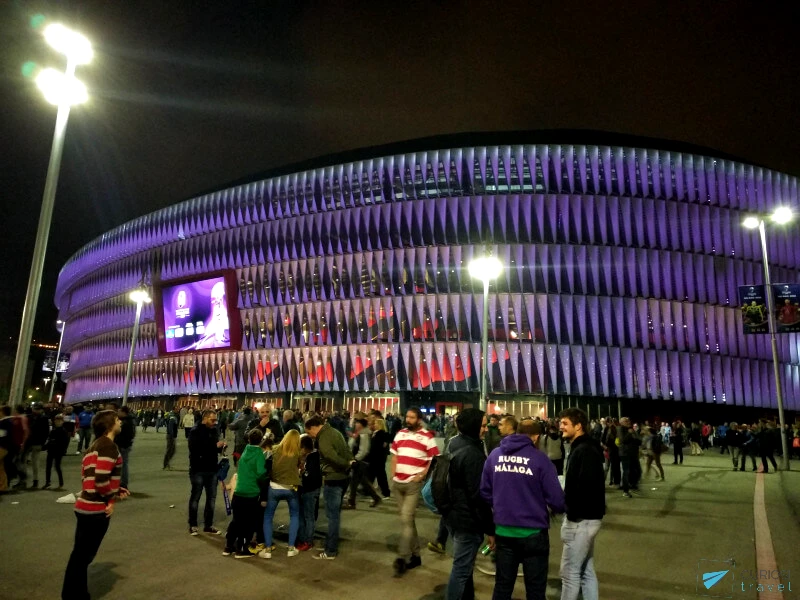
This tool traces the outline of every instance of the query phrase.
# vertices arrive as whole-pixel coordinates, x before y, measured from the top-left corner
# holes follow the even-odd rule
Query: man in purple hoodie
[[[540,424],[530,422],[531,432],[523,427],[523,431],[505,437],[498,448],[491,452],[484,466],[480,491],[482,497],[492,506],[495,525],[496,555],[496,576],[493,600],[511,600],[518,568],[522,562],[527,600],[544,600],[548,573],[550,512],[563,513],[565,509],[564,493],[559,483],[555,466],[547,456],[535,448],[532,438],[542,433]]]

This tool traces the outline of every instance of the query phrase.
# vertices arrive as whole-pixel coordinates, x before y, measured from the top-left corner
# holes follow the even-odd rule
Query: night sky
[[[71,111],[34,336],[43,341],[57,341],[53,298],[58,271],[75,251],[102,233],[140,215],[274,167],[340,151],[439,134],[475,131],[547,129],[592,129],[683,141],[713,148],[768,167],[800,175],[800,46],[796,39],[799,3],[709,2],[415,2],[200,2],[156,1],[38,2],[7,0],[0,5],[2,130],[1,164],[3,283],[0,293],[0,340],[18,337],[56,112],[20,70],[26,61],[62,69],[64,62],[29,24],[36,13],[79,30],[94,42],[95,60],[77,71],[89,89],[90,102]]]

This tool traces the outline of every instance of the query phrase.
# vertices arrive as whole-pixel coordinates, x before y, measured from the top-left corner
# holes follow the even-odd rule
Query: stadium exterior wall
[[[62,345],[71,354],[66,403],[121,397],[135,309],[126,296],[137,285],[235,268],[242,333],[241,350],[159,356],[153,306],[145,306],[131,385],[131,397],[247,392],[477,391],[481,356],[482,289],[467,274],[468,261],[489,251],[507,266],[490,292],[490,391],[603,398],[654,399],[765,407],[776,404],[768,335],[743,335],[737,285],[762,282],[759,236],[740,227],[744,215],[799,203],[796,177],[715,156],[640,147],[568,144],[500,144],[382,155],[276,175],[203,195],[128,222],[87,244],[67,262],[60,273],[55,301],[67,326]],[[797,282],[800,250],[792,231],[775,229],[768,233],[773,282]],[[797,410],[800,403],[800,352],[797,334],[783,334],[778,345],[786,409]]]

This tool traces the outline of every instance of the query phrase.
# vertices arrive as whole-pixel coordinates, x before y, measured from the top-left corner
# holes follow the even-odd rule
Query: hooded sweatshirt
[[[245,448],[238,463],[237,480],[234,494],[241,497],[254,498],[259,496],[262,485],[267,481],[267,475],[265,467],[265,459],[264,454],[260,447],[255,445],[248,445]]]
[[[563,513],[565,509],[565,501],[564,494],[559,483],[555,466],[545,454],[535,448],[527,435],[513,434],[504,438],[499,447],[490,454],[484,466],[480,490],[481,495],[493,508],[495,525],[533,529],[549,529],[548,507],[556,513]]]

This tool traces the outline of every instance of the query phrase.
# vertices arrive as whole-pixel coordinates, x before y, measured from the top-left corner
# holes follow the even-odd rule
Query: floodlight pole
[[[488,304],[489,286],[489,278],[483,278],[483,311],[482,334],[482,352],[481,381],[479,407],[481,411],[486,412],[487,408],[487,394],[488,364],[489,360],[488,353],[488,328],[489,308]]]
[[[62,346],[64,331],[66,327],[66,322],[62,321],[59,342],[57,349],[53,371],[53,376],[48,397],[48,404],[50,404],[52,400],[54,389],[55,381],[57,377],[59,357],[60,355]]]
[[[132,333],[130,350],[124,386],[122,401],[122,406],[126,406],[128,397],[133,365],[134,353],[138,335],[140,318],[144,299],[140,298],[137,302],[136,314]]]
[[[25,381],[32,337],[52,216],[64,144],[65,133],[71,106],[67,99],[59,103],[54,134],[42,202],[28,285],[24,302],[21,327],[14,366],[10,394],[7,400],[9,404],[14,405],[21,403],[25,385]],[[68,57],[65,75],[66,81],[74,77],[76,62]]]
[[[790,468],[790,464],[785,427],[782,386],[780,376],[780,370],[776,337],[776,329],[773,298],[770,279],[765,226],[764,220],[760,218],[758,229],[761,243],[765,288],[771,344],[777,404],[778,409],[783,468],[787,472]]]

